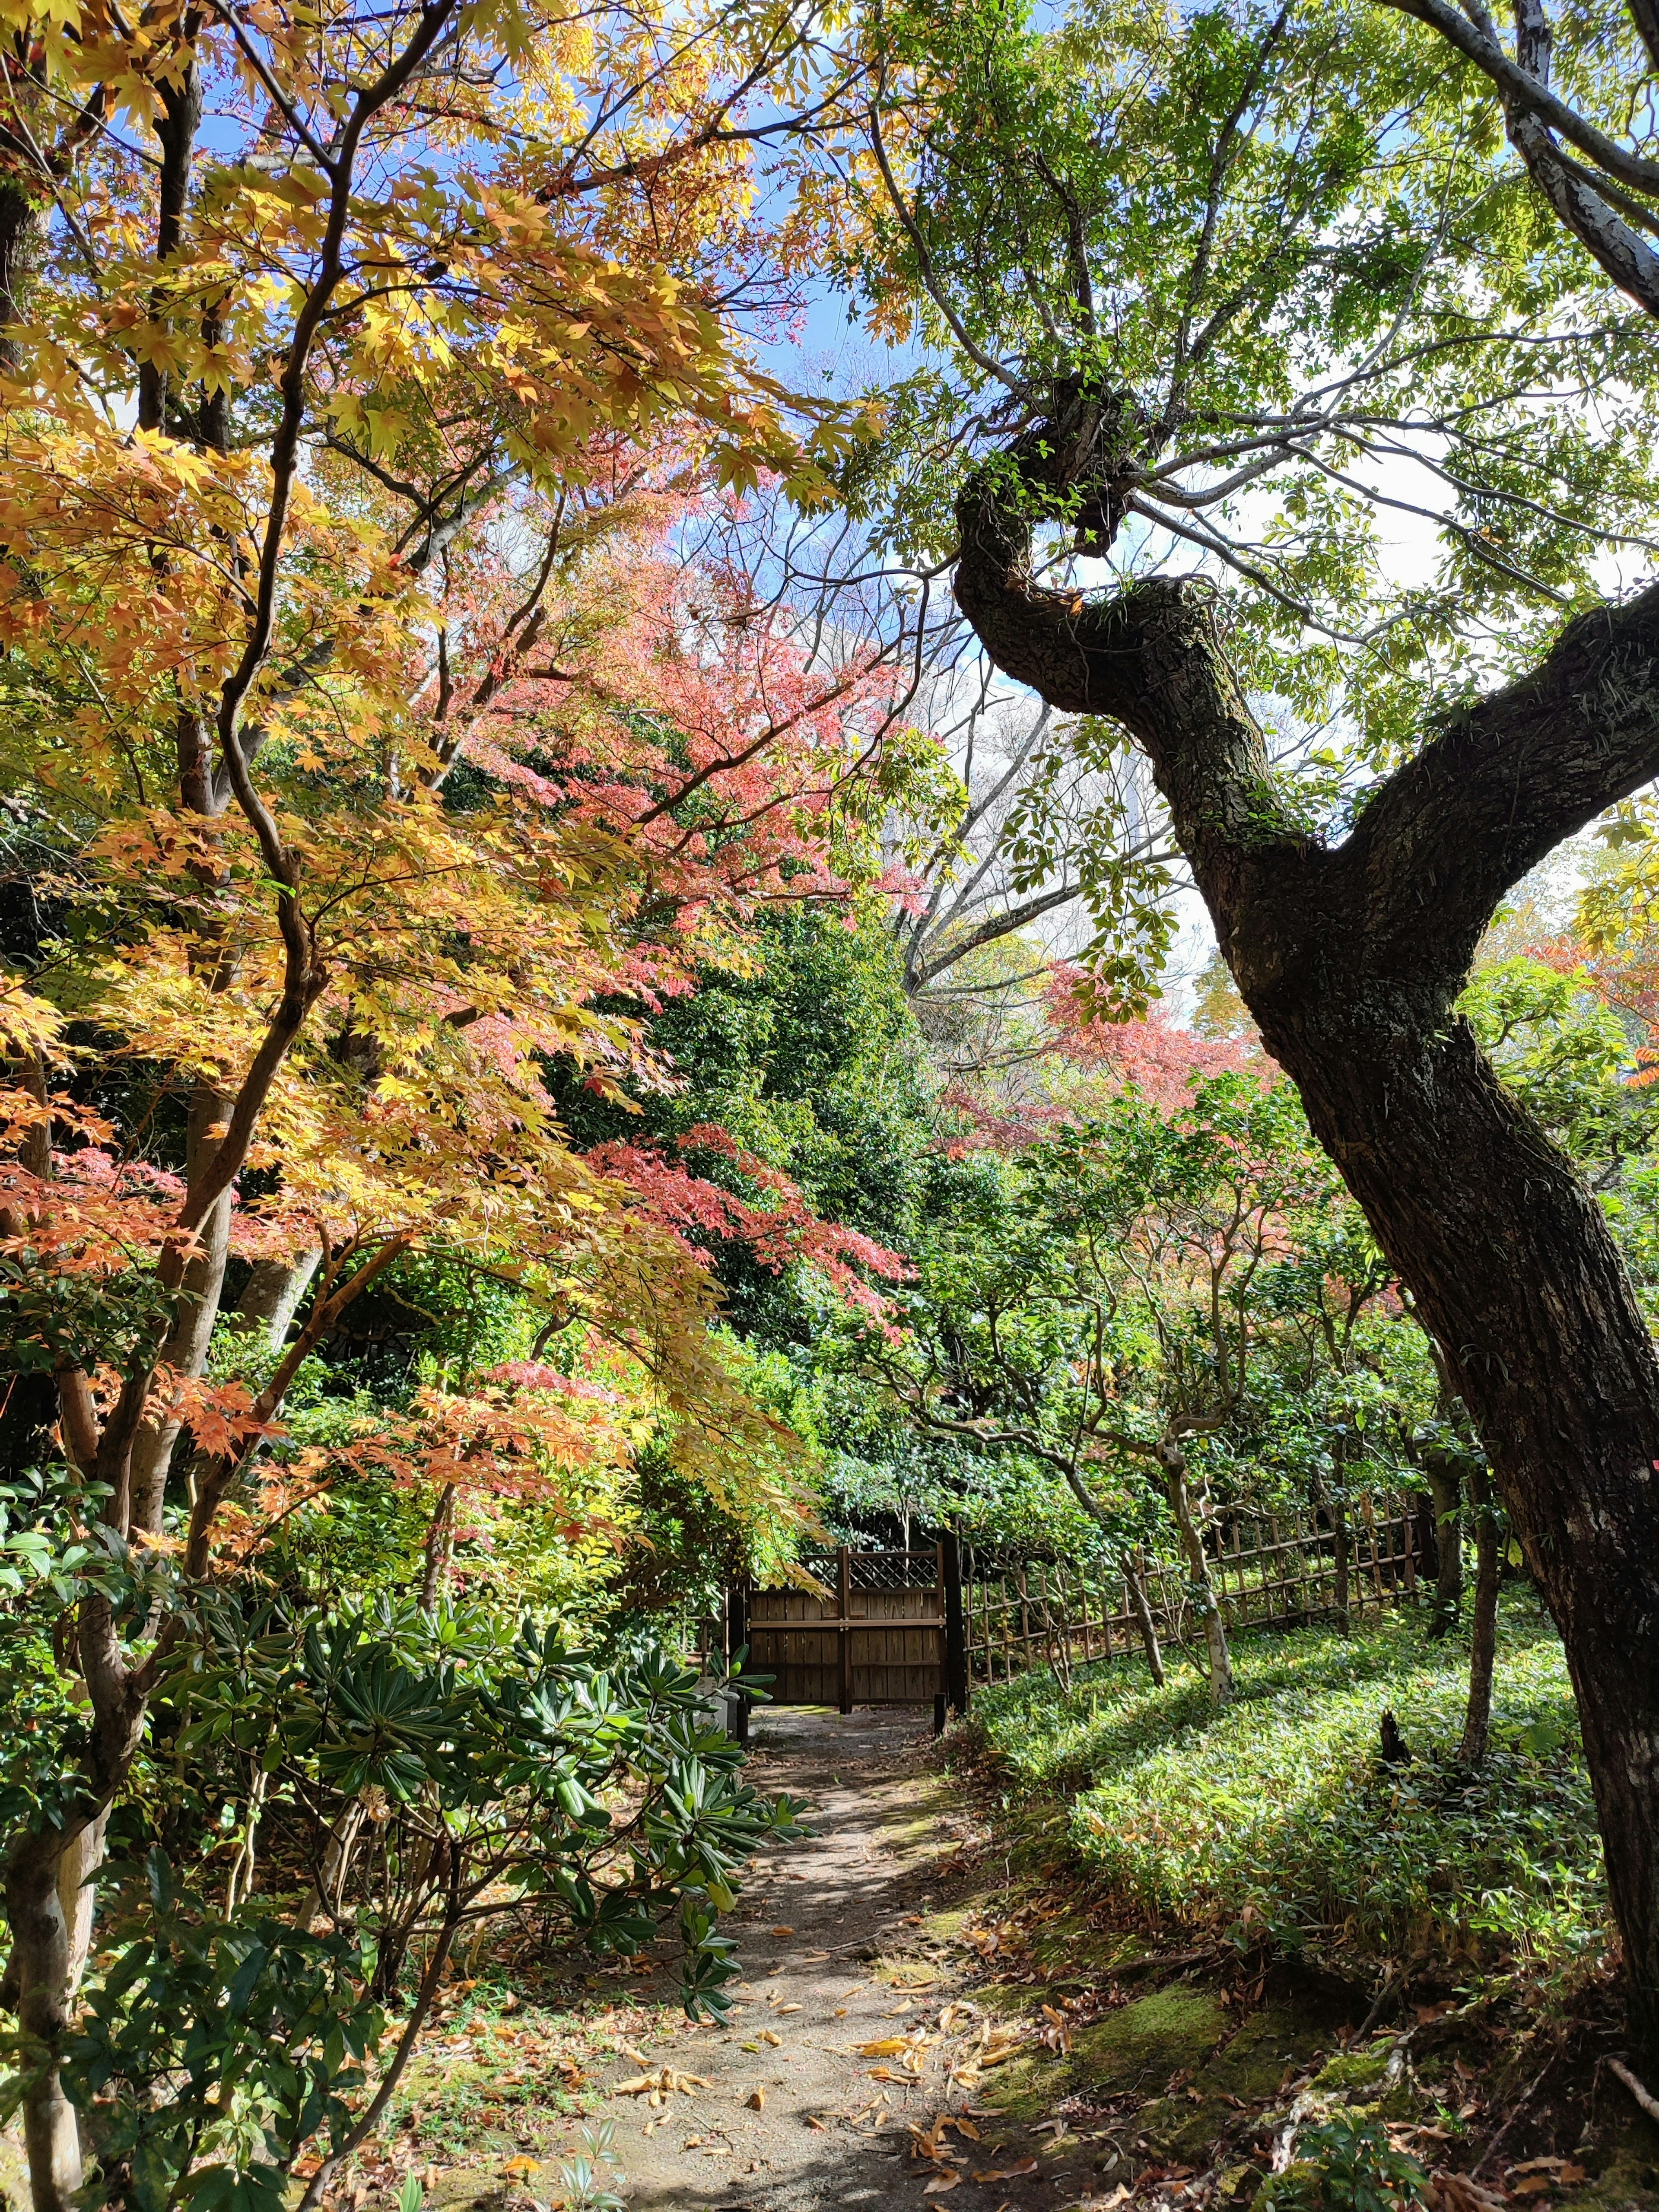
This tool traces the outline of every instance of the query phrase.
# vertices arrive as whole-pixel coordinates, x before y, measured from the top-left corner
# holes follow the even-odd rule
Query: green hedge
[[[1370,1621],[1348,1638],[1326,1629],[1239,1637],[1234,1647],[1238,1700],[1212,1718],[1205,1684],[1182,1665],[1160,1692],[1137,1661],[1102,1663],[1076,1672],[1069,1692],[1044,1668],[975,1693],[975,1725],[986,1748],[1022,1793],[1071,1798],[1071,1842],[1119,1904],[1159,1924],[1224,1929],[1243,1942],[1266,1936],[1288,1949],[1317,1940],[1361,1950],[1571,1958],[1606,1941],[1606,1901],[1595,1814],[1564,1657],[1553,1628],[1529,1601],[1508,1601],[1502,1626],[1491,1755],[1475,1778],[1455,1765],[1466,1688],[1466,1653],[1428,1640],[1415,1614]],[[1380,1760],[1380,1719],[1391,1708],[1414,1757],[1394,1768]]]

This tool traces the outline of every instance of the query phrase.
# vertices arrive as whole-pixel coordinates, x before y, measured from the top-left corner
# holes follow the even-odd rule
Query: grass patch
[[[1102,1662],[1076,1672],[1068,1692],[1044,1668],[976,1692],[972,1722],[982,1744],[1022,1796],[1070,1798],[1069,1842],[1119,1905],[1158,1925],[1224,1929],[1243,1946],[1266,1938],[1291,1953],[1312,1942],[1364,1953],[1566,1962],[1607,1942],[1607,1911],[1595,1811],[1565,1659],[1553,1628],[1534,1603],[1510,1597],[1501,1626],[1491,1755],[1478,1777],[1455,1765],[1466,1692],[1467,1656],[1458,1646],[1430,1642],[1418,1617],[1404,1612],[1367,1623],[1347,1638],[1329,1628],[1238,1636],[1234,1646],[1238,1699],[1222,1717],[1211,1715],[1206,1684],[1187,1669],[1158,1692],[1137,1662]],[[1381,1764],[1379,1727],[1391,1708],[1414,1755],[1403,1768]]]

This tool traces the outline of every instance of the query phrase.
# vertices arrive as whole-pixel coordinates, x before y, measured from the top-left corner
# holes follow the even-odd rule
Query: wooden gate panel
[[[945,1599],[939,1547],[927,1553],[854,1553],[844,1550],[819,1569],[820,1591],[781,1588],[750,1590],[745,1600],[751,1669],[775,1677],[769,1696],[777,1705],[933,1705],[945,1686]]]

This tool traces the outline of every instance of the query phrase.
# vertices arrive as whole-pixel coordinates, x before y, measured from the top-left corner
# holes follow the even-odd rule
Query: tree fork
[[[1079,443],[1065,410],[969,479],[959,501],[958,599],[996,665],[1062,711],[1104,714],[1123,725],[1146,751],[1239,990],[1399,1277],[1413,1295],[1481,1436],[1512,1525],[1564,1638],[1598,1805],[1613,1907],[1624,1940],[1632,2027],[1650,2057],[1659,2058],[1659,1359],[1603,1216],[1568,1161],[1504,1093],[1455,1005],[1480,934],[1505,890],[1564,839],[1659,773],[1659,585],[1577,617],[1533,671],[1448,720],[1377,790],[1345,842],[1328,848],[1280,801],[1263,742],[1220,646],[1202,582],[1151,578],[1097,604],[1033,581],[1030,540],[1035,520],[1063,519],[1079,504],[1065,459]]]

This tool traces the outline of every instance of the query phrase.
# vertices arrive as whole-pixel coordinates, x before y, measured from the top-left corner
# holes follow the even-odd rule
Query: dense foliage
[[[985,1690],[976,1701],[975,1731],[1021,1796],[1068,1798],[1070,1841],[1085,1866],[1125,1909],[1152,1924],[1223,1930],[1245,1951],[1261,1944],[1395,1959],[1422,1954],[1557,1966],[1593,1958],[1607,1939],[1595,1808],[1577,1735],[1572,1695],[1553,1632],[1529,1607],[1509,1614],[1501,1644],[1492,1752],[1476,1778],[1455,1757],[1465,1686],[1463,1667],[1406,1614],[1346,1637],[1330,1630],[1288,1639],[1253,1636],[1235,1643],[1237,1703],[1224,1717],[1212,1718],[1205,1684],[1193,1671],[1159,1691],[1124,1667],[1079,1669],[1067,1690],[1042,1671]],[[1413,1756],[1408,1766],[1378,1765],[1379,1721],[1392,1711]]]
[[[1602,1940],[1595,1826],[1562,1658],[1531,1601],[1453,1371],[1217,966],[1188,1033],[1152,1000],[1177,933],[1169,810],[1117,721],[1042,711],[986,768],[974,744],[1013,705],[936,603],[970,482],[1023,501],[1075,599],[1189,557],[1275,750],[1243,811],[1312,852],[1363,823],[1378,778],[1654,543],[1652,333],[1533,186],[1549,167],[1490,52],[1454,66],[1394,8],[998,6],[569,12],[532,0],[310,8],[0,4],[0,1856],[8,1931],[4,2106],[25,2115],[37,2212],[94,2202],[309,2212],[389,2108],[457,1946],[515,1932],[620,1957],[672,1930],[692,2014],[720,2016],[744,1865],[803,1818],[746,1783],[723,1698],[763,1694],[720,1635],[728,1583],[796,1576],[808,1545],[956,1531],[994,1559],[1091,1559],[1137,1594],[1149,1662],[997,1686],[975,1724],[1017,1787],[1064,1792],[1072,1845],[1126,1911],[1281,1944],[1437,1945],[1555,1962]],[[1571,914],[1515,908],[1489,932],[1456,1007],[1505,1087],[1594,1192],[1651,1321],[1659,1301],[1655,817],[1644,798],[1615,810]],[[1229,1638],[1212,1571],[1228,1521],[1286,1513],[1331,1535],[1340,1618],[1279,1643]],[[1407,1491],[1441,1569],[1422,1626],[1348,1620],[1345,1547],[1371,1493]],[[879,388],[849,401],[778,374],[782,342],[826,282],[890,355]],[[1043,506],[1003,450],[1052,406],[1089,413],[1089,465]],[[1607,123],[1640,53],[1627,28],[1573,53],[1574,112]],[[1160,1656],[1145,1593],[1155,1571],[1182,1590],[1205,1638],[1204,1680]],[[1435,543],[1415,570],[1378,520],[1404,511]],[[1463,1534],[1477,1551],[1472,1670],[1462,1657]],[[1385,1709],[1413,1740],[1414,1765],[1377,1768]],[[1507,1575],[1495,1697],[1482,1671]]]

